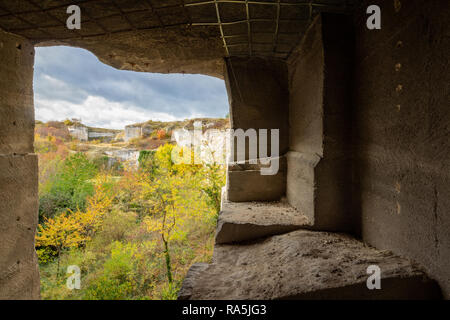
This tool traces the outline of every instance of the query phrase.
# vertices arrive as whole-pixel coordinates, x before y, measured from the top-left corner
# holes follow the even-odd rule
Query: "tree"
[[[79,223],[81,228],[80,232],[83,237],[84,241],[89,241],[92,237],[101,226],[105,214],[110,210],[114,196],[108,193],[107,186],[107,176],[99,176],[97,179],[97,183],[95,186],[95,192],[93,196],[87,198],[88,204],[85,211],[78,210],[74,212],[69,209],[68,210]]]
[[[46,218],[43,224],[38,224],[38,233],[36,237],[36,247],[41,248],[49,247],[54,249],[58,260],[57,269],[57,274],[59,274],[60,255],[64,249],[75,248],[85,244],[95,233],[100,227],[104,216],[111,207],[113,197],[108,192],[106,188],[106,177],[100,176],[95,187],[95,194],[87,199],[88,205],[85,211],[67,209],[67,212],[62,213],[53,218]],[[48,252],[41,251],[43,254]]]
[[[160,140],[162,140],[166,138],[167,136],[167,134],[165,130],[163,129],[161,129],[157,131],[157,138]]]
[[[62,213],[54,218],[46,218],[45,223],[38,226],[38,233],[36,237],[36,247],[52,247],[56,251],[57,261],[57,278],[59,274],[60,258],[61,253],[64,249],[76,247],[86,239],[82,235],[82,227],[78,220],[73,216],[66,213]]]
[[[215,163],[211,164],[205,164],[202,171],[204,179],[201,189],[205,194],[207,198],[207,203],[214,208],[216,216],[218,216],[220,210],[221,204],[221,197],[222,189],[225,184],[225,170],[223,166]]]
[[[157,232],[160,236],[164,246],[164,252],[166,264],[166,269],[168,281],[171,286],[173,279],[171,268],[171,260],[169,244],[173,232],[177,224],[178,215],[177,206],[179,182],[176,178],[176,173],[171,157],[172,145],[168,144],[159,147],[155,155],[155,159],[157,166],[158,174],[150,176],[143,181],[143,193],[151,205],[151,210],[153,214],[152,218],[147,217],[145,220],[148,232]]]
[[[155,232],[159,235],[164,247],[164,254],[166,265],[167,278],[170,286],[172,285],[173,279],[171,264],[170,244],[172,240],[175,240],[180,233],[183,224],[188,217],[200,213],[206,209],[202,206],[204,202],[195,197],[196,191],[200,190],[199,185],[200,180],[196,170],[197,166],[185,165],[186,164],[176,165],[172,162],[171,156],[174,146],[169,143],[158,148],[154,157],[157,168],[157,174],[153,175],[148,174],[142,181],[142,195],[149,204],[151,214],[144,219],[148,232]]]
[[[86,198],[94,194],[94,185],[92,181],[95,177],[98,171],[96,165],[92,162],[83,153],[78,153],[67,158],[63,163],[51,181],[49,181],[48,192],[41,194],[40,201],[40,218],[51,217],[60,212],[65,212],[67,208],[73,211],[79,209],[84,210],[86,207]]]

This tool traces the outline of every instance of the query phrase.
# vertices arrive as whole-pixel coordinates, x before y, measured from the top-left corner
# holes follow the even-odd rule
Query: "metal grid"
[[[153,0],[142,0],[136,7],[130,6],[123,0],[81,0],[50,6],[39,4],[40,0],[20,0],[22,10],[16,12],[6,7],[4,2],[0,1],[0,28],[10,32],[19,34],[39,41],[81,39],[109,35],[117,33],[184,26],[192,28],[198,27],[211,28],[217,28],[224,47],[225,56],[273,56],[286,59],[315,15],[321,11],[346,12],[352,9],[351,0],[324,0],[320,1],[292,0],[263,0],[259,1],[243,0],[216,0],[204,1],[182,0],[164,1],[167,5],[158,7]],[[92,24],[91,31],[79,30],[67,30],[65,26],[64,13],[69,4],[74,4],[80,6],[82,10],[82,23],[88,23]],[[282,12],[286,12],[285,8],[300,8],[303,17],[287,18],[282,18]],[[141,26],[139,21],[132,17],[136,15],[145,14],[155,20],[154,24]],[[270,17],[252,17],[251,8],[256,8],[275,13]],[[213,8],[215,12],[214,18],[211,14],[192,17],[197,9]],[[242,19],[229,19],[230,9],[226,10],[225,6],[234,6],[234,11],[238,13],[243,12]],[[109,13],[98,15],[94,9],[100,4],[110,8]],[[46,17],[44,25],[26,18],[31,15],[40,15],[41,20]],[[121,19],[117,29],[111,29],[111,24],[103,23],[112,19]],[[300,24],[303,28],[286,28],[282,31],[282,24]],[[272,31],[270,27],[259,31],[253,27],[258,23],[264,26],[274,26]],[[4,23],[4,21],[15,17],[15,23]],[[175,18],[170,13],[179,11],[180,15]],[[234,32],[233,27],[242,30],[247,29],[243,32]],[[163,12],[170,12],[166,17]],[[254,40],[259,37],[265,40]],[[282,41],[281,37],[288,40]],[[58,16],[55,12],[63,15]]]

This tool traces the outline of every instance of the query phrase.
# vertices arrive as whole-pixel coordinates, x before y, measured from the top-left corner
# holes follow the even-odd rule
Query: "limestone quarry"
[[[62,122],[52,121],[47,123],[37,122],[36,127],[36,133],[45,136],[52,134],[63,139],[68,143],[72,139],[76,146],[72,152],[82,151],[92,158],[107,157],[109,166],[119,163],[127,163],[137,168],[140,151],[145,150],[154,150],[165,143],[171,143],[183,147],[190,147],[196,144],[211,152],[223,152],[228,138],[229,119],[196,118],[187,120],[170,122],[152,121],[125,126],[123,130],[88,127],[79,120],[73,119]],[[201,134],[206,133],[199,139],[194,139],[194,123],[199,125]],[[206,155],[200,159],[206,160]]]

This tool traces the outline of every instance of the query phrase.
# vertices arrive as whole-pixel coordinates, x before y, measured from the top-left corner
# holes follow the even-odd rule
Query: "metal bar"
[[[226,3],[245,4],[268,5],[273,5],[275,6],[279,4],[275,2],[258,1],[234,0],[212,0],[210,1],[205,1],[185,4],[185,6],[195,6],[211,4],[218,3]],[[293,3],[281,2],[279,3],[282,6],[308,6],[311,4],[307,3]],[[314,6],[321,7],[344,7],[346,6],[341,6],[322,4],[317,4],[313,3],[312,5]]]
[[[225,39],[234,38],[247,37],[247,34],[246,33],[244,34],[228,35],[224,36]]]
[[[25,0],[29,3],[40,10],[42,11],[39,11],[45,14],[49,17],[57,21],[63,25],[64,27],[66,24],[66,22],[61,20],[50,13],[46,11],[38,4],[33,1],[35,0]],[[78,30],[74,29],[72,31],[82,37],[82,35]],[[45,27],[48,28],[50,27]],[[60,26],[59,24],[58,26]]]
[[[245,20],[240,20],[228,22],[221,22],[221,25],[230,25],[243,23],[247,23],[247,21],[254,22],[275,22],[275,20],[273,19],[267,19],[253,18],[255,19]],[[199,23],[194,23],[191,25],[196,26],[216,26],[220,25],[216,22],[201,22]],[[294,22],[307,21],[310,19],[279,19],[279,22]]]
[[[273,52],[277,51],[276,50],[276,48],[278,37],[279,26],[280,14],[280,8],[281,8],[280,4],[280,0],[277,0],[277,5],[276,22],[276,27],[274,36],[273,41]]]
[[[111,0],[112,3],[114,7],[118,10],[120,15],[124,18],[133,30],[137,30],[136,26],[132,23],[123,11],[117,4],[115,1],[116,0]]]
[[[53,37],[53,35],[41,27],[38,26],[24,19],[18,15],[5,8],[1,6],[0,5],[0,9],[6,12],[8,12],[17,19],[33,27],[33,29],[37,29],[51,37]]]
[[[107,34],[108,34],[112,33],[108,31],[102,24],[98,22],[98,20],[89,15],[90,14],[86,11],[88,10],[84,10],[83,12],[82,10],[82,14],[86,15],[89,19],[89,20],[95,24]]]
[[[243,23],[247,23],[249,21],[247,20],[236,20],[238,21],[225,22],[221,22],[221,25],[231,25]],[[219,25],[219,23],[213,22],[209,23],[209,22],[205,23],[193,23],[194,26],[203,25]],[[270,19],[253,19],[250,21],[255,22],[253,21],[266,22],[270,22],[274,20]]]
[[[224,47],[226,52],[226,56],[229,56],[229,51],[226,40],[225,41],[224,35],[223,28],[222,24],[219,10],[219,6],[217,0],[214,0],[214,1],[216,12],[217,19],[220,31],[221,37],[223,41]]]
[[[29,10],[13,13],[19,15],[33,13],[37,13],[49,11],[56,9],[64,8],[68,8],[68,4],[61,4],[44,9],[40,10]],[[84,0],[86,1],[79,2],[75,1],[70,4],[78,5],[87,4],[92,2],[96,2],[99,0]],[[170,5],[157,8],[159,9],[164,9],[177,8],[183,6],[180,4],[178,5]],[[127,14],[142,12],[147,11],[149,10],[147,9],[143,10],[135,10],[127,12]],[[7,13],[5,14],[1,14],[0,17],[10,16],[13,14],[11,13]],[[101,18],[111,17],[113,16],[117,16],[120,14],[112,14],[114,15],[109,15]]]
[[[120,16],[122,15],[119,13],[114,13],[104,16],[103,16],[97,20],[102,21],[103,19],[107,19]],[[140,13],[144,12],[148,12],[148,9],[143,9],[145,10],[136,10],[128,12],[126,13],[129,14]],[[34,28],[30,28],[26,27],[28,28],[20,28],[12,29],[10,30],[19,31],[26,31],[36,29]],[[50,25],[44,27],[46,28],[58,27],[61,25],[59,24],[55,25]],[[83,22],[94,22],[90,20],[88,19]],[[33,11],[33,13],[40,12],[42,11]],[[62,23],[65,25],[65,22]],[[0,18],[2,17],[4,16],[0,16]],[[136,29],[139,30],[139,28]]]
[[[226,39],[231,38],[247,37],[247,33],[241,33],[243,34],[227,35],[224,36]],[[254,36],[261,35],[271,35],[274,33],[270,32],[252,32],[253,37]],[[279,33],[279,35],[296,36],[300,35],[299,34],[299,32],[290,32],[288,33]]]
[[[249,54],[251,57],[252,53],[252,42],[251,25],[250,18],[248,1],[246,0],[245,3],[246,9],[246,13],[248,32],[248,44]]]
[[[246,42],[240,42],[238,43],[228,44],[228,47],[239,46],[248,45],[248,43]],[[269,42],[252,42],[252,44],[257,45],[263,45],[270,46],[273,44]]]
[[[181,4],[183,8],[183,11],[187,19],[189,25],[192,25],[192,19],[186,7],[185,2],[184,0],[181,0]]]

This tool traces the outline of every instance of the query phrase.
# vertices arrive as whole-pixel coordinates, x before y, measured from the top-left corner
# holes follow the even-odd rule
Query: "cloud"
[[[109,101],[102,97],[94,96],[88,96],[86,100],[81,104],[77,104],[62,100],[49,100],[38,96],[35,98],[36,118],[43,121],[58,120],[63,120],[67,118],[73,118],[82,119],[83,123],[90,126],[99,127],[121,129],[126,125],[134,123],[141,122],[151,119],[161,121],[168,121],[181,120],[185,118],[179,118],[167,113],[148,110],[126,103],[113,102]],[[193,116],[206,116],[202,114],[193,114]]]
[[[117,70],[102,63],[92,54],[86,50],[62,46],[52,47],[36,48],[36,55],[34,86],[35,92],[36,118],[43,121],[79,117],[87,124],[111,128],[122,128],[126,124],[151,120],[166,120],[183,119],[200,116],[205,117],[222,117],[228,113],[228,100],[223,80],[207,76],[195,75],[142,73]]]

